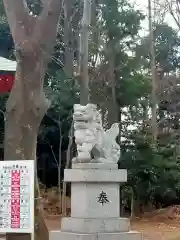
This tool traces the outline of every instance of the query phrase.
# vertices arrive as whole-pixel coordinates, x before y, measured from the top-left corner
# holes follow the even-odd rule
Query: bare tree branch
[[[170,0],[170,3],[169,0],[168,0],[166,1],[169,9],[169,11],[175,22],[178,28],[180,29],[180,24],[179,19],[176,17],[175,12],[177,12],[173,10],[172,5],[175,6],[173,5],[174,3]],[[180,15],[179,8],[179,4],[177,0],[176,2],[176,10],[178,10],[178,14]]]

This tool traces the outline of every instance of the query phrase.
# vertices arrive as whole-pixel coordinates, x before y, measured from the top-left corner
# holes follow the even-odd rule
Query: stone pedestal
[[[73,240],[77,239],[88,240],[115,240],[119,238],[123,240],[141,240],[141,234],[134,231],[130,231],[130,224],[129,219],[119,217],[120,210],[119,207],[119,184],[127,181],[127,171],[123,169],[118,169],[117,164],[78,163],[72,166],[72,169],[66,169],[64,175],[64,180],[71,183],[71,218],[63,218],[61,224],[61,231],[51,231],[49,238],[51,240]]]

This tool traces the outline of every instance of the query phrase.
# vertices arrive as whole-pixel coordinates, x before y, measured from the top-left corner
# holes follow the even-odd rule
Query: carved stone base
[[[72,165],[72,169],[82,169],[80,170],[85,169],[102,169],[100,170],[105,169],[118,169],[118,165],[113,163],[94,163],[90,162],[92,163],[73,163]]]
[[[127,171],[123,169],[118,170],[117,164],[107,164],[85,163],[72,164],[72,169],[66,169],[64,173],[64,180],[71,183],[71,218],[63,218],[61,222],[61,231],[50,231],[49,240],[116,240],[120,239],[125,240],[141,240],[142,236],[139,232],[130,231],[130,221],[125,218],[119,218],[119,183],[127,181]]]
[[[61,231],[64,232],[71,232],[88,234],[97,233],[105,233],[124,232],[128,232],[130,229],[130,223],[129,219],[125,218],[104,218],[100,219],[92,218],[72,218],[67,217],[69,218],[63,218],[61,221]]]
[[[119,218],[119,186],[120,182],[125,182],[127,179],[127,171],[123,169],[118,170],[116,164],[97,164],[77,164],[73,164],[73,169],[65,169],[64,176],[65,181],[71,182],[71,216],[77,218]]]
[[[52,231],[51,233],[50,231],[50,235],[49,239],[52,240],[120,240],[118,239],[125,240],[142,240],[142,234],[138,232],[134,231],[125,232],[117,233],[101,233],[87,234],[73,233],[56,231]]]

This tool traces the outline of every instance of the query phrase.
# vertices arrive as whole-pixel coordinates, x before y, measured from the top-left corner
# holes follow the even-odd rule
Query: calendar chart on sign
[[[23,161],[0,161],[0,232],[6,232],[27,233],[32,233],[34,230],[34,162],[35,161],[31,160]]]

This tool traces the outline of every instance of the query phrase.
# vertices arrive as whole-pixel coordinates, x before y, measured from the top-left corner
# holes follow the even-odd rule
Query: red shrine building
[[[16,61],[12,61],[8,59],[1,57],[0,58],[0,93],[7,93],[11,91],[14,81],[15,77],[16,67],[17,64]]]

